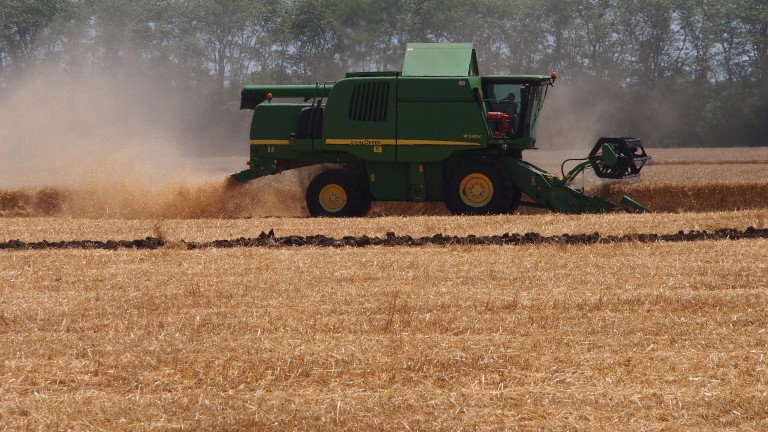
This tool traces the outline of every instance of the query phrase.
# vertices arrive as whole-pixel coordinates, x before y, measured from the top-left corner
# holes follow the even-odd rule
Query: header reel
[[[596,143],[587,157],[582,159],[571,159],[564,161],[561,167],[563,178],[557,182],[566,187],[580,174],[587,169],[592,168],[597,177],[607,179],[620,179],[637,176],[641,170],[651,158],[644,150],[641,139],[624,137],[617,138],[613,137],[602,137]],[[619,203],[622,208],[643,212],[648,211],[645,207],[625,195]],[[593,197],[586,198],[582,195],[582,200],[586,200],[594,205],[601,206],[603,211],[611,211],[617,207],[606,201]],[[583,161],[565,174],[563,169],[567,161]]]
[[[637,176],[650,158],[646,153],[643,147],[641,139],[624,137],[620,138],[614,138],[602,137],[597,142],[589,154],[588,159],[595,173],[599,178],[618,179]]]
[[[609,137],[602,137],[596,143],[587,157],[582,159],[566,159],[561,166],[561,171],[564,183],[568,184],[586,169],[592,168],[597,177],[608,179],[620,179],[637,176],[650,158],[644,150],[641,139],[623,137],[619,138]],[[565,164],[570,161],[583,161],[565,174],[564,169]]]

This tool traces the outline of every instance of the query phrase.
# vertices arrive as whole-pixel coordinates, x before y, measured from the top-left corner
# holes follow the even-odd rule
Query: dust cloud
[[[589,96],[592,92],[589,86],[559,80],[549,89],[537,122],[536,139],[536,150],[525,151],[522,158],[553,174],[561,174],[561,167],[566,173],[580,161],[570,161],[563,164],[564,160],[586,158],[596,141],[602,136],[611,136],[616,133],[615,128],[610,119],[612,107],[610,103],[603,99],[594,100]],[[601,182],[590,170],[578,177],[576,187],[590,187]]]
[[[615,87],[586,74],[580,74],[567,80],[557,80],[554,86],[549,89],[539,121],[537,132],[537,146],[543,149],[572,152],[572,157],[585,157],[599,137],[636,137],[642,139],[646,147],[664,147],[679,136],[692,136],[686,118],[693,109],[666,87],[650,88],[638,96],[634,91],[631,99],[627,88]],[[698,143],[692,141],[690,146],[696,147]]]
[[[624,130],[616,122],[614,114],[617,109],[618,102],[613,98],[600,92],[596,84],[578,81],[562,82],[558,79],[553,87],[549,88],[538,122],[537,131],[537,147],[546,150],[568,151],[569,157],[586,157],[594,144],[601,136],[629,136],[630,131]]]
[[[653,147],[659,147],[672,136],[685,129],[682,114],[684,110],[680,102],[660,91],[649,90],[642,100],[629,100],[622,89],[612,88],[594,77],[580,75],[567,80],[557,80],[554,86],[549,89],[537,125],[537,150],[526,151],[523,158],[553,173],[560,174],[562,162],[568,159],[586,158],[592,148],[600,137],[634,137],[642,139],[645,148],[652,157]],[[640,178],[616,180],[598,179],[591,170],[587,170],[577,181],[574,187],[588,188],[601,183],[630,182],[641,181]],[[569,161],[564,166],[565,172],[576,165],[578,161]]]
[[[248,153],[248,117],[232,108],[233,120],[223,124],[211,113],[210,104],[215,102],[198,99],[161,83],[111,78],[107,75],[84,78],[37,70],[0,95],[0,213],[7,215],[40,215],[53,214],[71,217],[102,218],[176,218],[274,216],[298,216],[307,214],[302,195],[307,173],[291,172],[241,185],[231,185],[226,176],[244,168]]]
[[[37,69],[0,94],[0,215],[55,215],[92,218],[174,218],[284,216],[307,216],[303,194],[312,170],[293,171],[239,185],[228,184],[227,176],[244,168],[248,152],[247,137],[250,111],[239,111],[237,95],[226,96],[218,101],[201,99],[190,90],[173,89],[166,83],[105,73],[83,77]],[[659,97],[641,103],[649,109],[622,99],[620,94],[608,92],[598,82],[575,78],[568,81],[560,80],[550,89],[538,122],[537,150],[525,152],[524,158],[554,173],[559,172],[561,161],[570,158],[584,158],[600,136],[633,136],[637,131],[623,129],[623,117],[645,115],[663,135],[664,126],[676,127],[673,106]],[[389,206],[385,203],[374,207],[374,213],[401,213],[402,205]],[[588,173],[576,186],[589,187],[599,181]],[[445,210],[430,208],[414,210],[428,214]],[[220,104],[232,104],[223,111]],[[232,115],[221,118],[222,111]]]

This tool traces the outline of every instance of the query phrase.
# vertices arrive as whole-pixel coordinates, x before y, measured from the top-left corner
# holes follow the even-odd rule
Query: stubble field
[[[465,218],[442,215],[440,206],[378,205],[373,212],[379,217],[342,220],[302,218],[304,209],[279,199],[282,190],[291,200],[301,196],[292,182],[224,193],[233,203],[216,194],[216,185],[104,198],[68,190],[56,195],[53,215],[40,215],[39,190],[5,190],[19,205],[5,204],[6,218],[0,219],[0,243],[53,241],[161,239],[161,246],[151,250],[120,247],[108,250],[87,247],[0,250],[0,425],[7,429],[74,430],[369,430],[502,429],[765,430],[768,426],[768,239],[715,240],[621,241],[582,245],[562,243],[473,246],[468,236],[537,233],[543,236],[661,234],[729,228],[743,232],[768,228],[766,149],[714,152],[713,150],[659,150],[641,179],[628,184],[586,185],[606,195],[623,191],[652,207],[653,214],[568,215],[536,214]],[[256,237],[272,229],[278,237],[324,235],[332,238],[455,235],[459,240],[445,245],[334,247],[310,246],[205,247],[189,250],[185,243]],[[249,205],[260,206],[257,214],[247,214]]]

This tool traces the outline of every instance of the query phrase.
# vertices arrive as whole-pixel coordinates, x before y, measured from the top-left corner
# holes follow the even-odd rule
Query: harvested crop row
[[[392,232],[387,233],[386,237],[346,236],[340,239],[322,235],[277,237],[272,229],[269,233],[262,232],[257,238],[243,238],[228,240],[217,240],[206,242],[168,242],[160,238],[148,237],[144,239],[96,241],[92,240],[48,242],[50,241],[28,242],[17,240],[0,243],[0,249],[8,250],[73,249],[158,249],[164,247],[171,247],[190,250],[195,249],[247,247],[299,247],[303,246],[326,247],[334,247],[401,246],[412,247],[432,245],[445,246],[451,245],[478,246],[532,245],[541,244],[584,245],[635,242],[643,243],[721,240],[768,239],[768,229],[758,229],[750,227],[743,231],[731,229],[721,229],[713,232],[701,231],[680,232],[673,234],[626,234],[622,236],[593,234],[567,234],[552,236],[543,236],[537,233],[495,235],[491,236],[471,236],[462,237],[439,234],[429,237],[398,236]]]

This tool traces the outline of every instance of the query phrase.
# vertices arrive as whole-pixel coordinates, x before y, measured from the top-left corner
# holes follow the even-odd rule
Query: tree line
[[[545,73],[558,70],[562,81],[574,87],[579,100],[609,100],[608,121],[618,129],[654,137],[658,146],[752,146],[768,144],[768,27],[768,2],[761,0],[221,0],[4,0],[0,5],[0,95],[41,65],[81,77],[108,71],[117,79],[140,79],[203,95],[221,110],[230,110],[237,103],[239,88],[248,83],[309,83],[340,79],[346,71],[400,70],[406,42],[474,42],[483,74]]]

